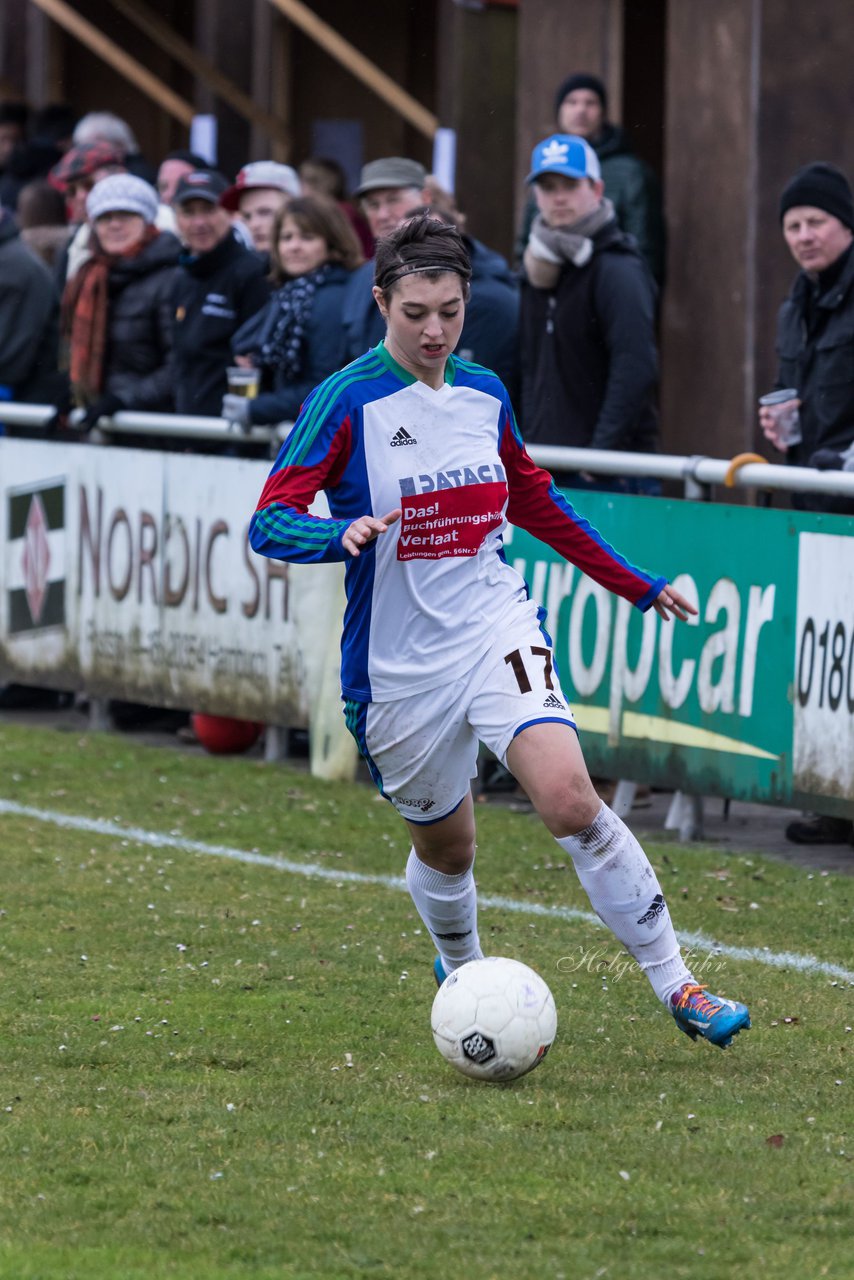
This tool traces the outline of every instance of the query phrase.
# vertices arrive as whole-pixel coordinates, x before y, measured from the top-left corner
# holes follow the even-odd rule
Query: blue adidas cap
[[[569,178],[601,180],[601,171],[598,158],[592,147],[582,138],[574,135],[554,134],[538,144],[532,152],[531,172],[525,180],[528,185],[544,174],[553,173]]]

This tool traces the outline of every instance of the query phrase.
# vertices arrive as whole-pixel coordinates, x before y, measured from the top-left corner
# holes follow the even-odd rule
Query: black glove
[[[86,410],[85,414],[78,424],[78,429],[82,434],[86,434],[94,428],[100,417],[109,417],[126,406],[118,396],[108,393],[104,393]]]
[[[67,429],[68,423],[68,407],[58,407],[52,415],[42,426],[42,430],[46,436],[55,435],[59,435],[60,431]]]
[[[843,458],[841,454],[831,449],[820,449],[812,454],[809,461],[809,466],[823,471],[834,470],[841,470],[843,466]]]
[[[43,423],[42,430],[45,436],[51,437],[66,429],[68,425],[68,417],[72,408],[72,400],[70,386],[65,375],[57,375],[57,381],[59,385],[55,387],[48,403],[53,402],[55,413]]]

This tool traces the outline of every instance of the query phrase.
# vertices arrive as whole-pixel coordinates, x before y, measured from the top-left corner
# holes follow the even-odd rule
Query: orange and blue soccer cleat
[[[694,1040],[699,1036],[722,1048],[726,1048],[738,1032],[751,1028],[749,1012],[744,1004],[709,994],[704,987],[694,984],[686,984],[671,996],[671,1010],[679,1028]]]

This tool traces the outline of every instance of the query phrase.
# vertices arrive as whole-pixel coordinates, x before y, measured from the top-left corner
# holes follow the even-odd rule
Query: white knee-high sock
[[[410,853],[406,869],[407,886],[420,916],[429,932],[447,973],[474,959],[482,958],[477,927],[477,908],[476,891],[472,867],[462,874],[450,875],[434,870],[421,861],[413,848]]]
[[[693,979],[683,960],[661,887],[645,853],[633,834],[616,814],[604,804],[592,824],[574,835],[558,839],[557,843],[572,857],[576,871],[596,913],[638,963],[648,978],[657,996],[669,1007],[670,997],[682,986]]]

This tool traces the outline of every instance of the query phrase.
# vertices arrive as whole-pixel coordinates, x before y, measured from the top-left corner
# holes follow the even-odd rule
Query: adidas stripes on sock
[[[672,994],[693,978],[684,963],[661,887],[645,853],[633,834],[616,814],[604,804],[590,826],[574,835],[558,839],[557,843],[572,857],[576,871],[596,913],[638,963],[650,982],[658,998],[669,1008]]]
[[[477,908],[476,891],[472,867],[462,874],[449,875],[430,868],[420,860],[413,847],[410,853],[406,869],[406,882],[411,896],[421,918],[428,930],[447,974],[472,959],[482,958],[477,927]]]

